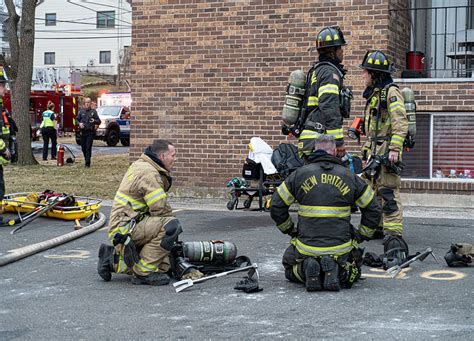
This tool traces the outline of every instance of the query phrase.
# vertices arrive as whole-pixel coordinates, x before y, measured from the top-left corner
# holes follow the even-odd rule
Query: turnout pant
[[[91,162],[92,146],[93,146],[94,132],[90,131],[82,131],[81,136],[81,144],[82,150],[85,160],[85,164],[86,166],[90,166]]]
[[[118,261],[116,272],[121,272],[130,274],[134,273],[141,276],[146,276],[154,272],[168,272],[170,269],[170,262],[169,255],[172,247],[177,240],[178,236],[182,229],[178,219],[171,217],[153,217],[147,216],[137,223],[131,234],[131,236],[139,253],[140,258],[139,262],[134,265],[132,269],[128,269],[122,260]]]
[[[382,219],[380,226],[383,228],[384,234],[388,234],[402,236],[403,234],[403,209],[400,198],[400,189],[401,179],[397,174],[389,172],[383,165],[380,174],[373,186],[374,191],[382,206]]]
[[[285,269],[285,276],[288,280],[292,282],[304,284],[306,278],[303,267],[303,260],[309,256],[302,255],[299,253],[294,245],[290,245],[285,251],[283,256],[282,263]],[[346,287],[351,287],[347,285],[348,280],[348,268],[352,262],[352,258],[350,253],[340,256],[339,256],[336,261],[339,267],[339,278],[340,284]],[[319,263],[320,258],[314,257]],[[323,274],[321,270],[321,277]],[[345,266],[341,266],[342,263]]]
[[[52,159],[56,159],[57,145],[57,136],[56,131],[57,130],[52,127],[45,127],[47,128],[42,128],[41,132],[43,140],[43,160],[46,160],[48,155],[49,142],[51,139],[51,155]]]

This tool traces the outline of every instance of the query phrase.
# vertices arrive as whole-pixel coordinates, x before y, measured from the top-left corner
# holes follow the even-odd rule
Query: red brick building
[[[240,174],[251,136],[259,136],[273,147],[282,142],[295,142],[281,134],[280,116],[288,77],[292,70],[300,68],[306,71],[317,58],[317,53],[307,51],[313,46],[316,33],[326,25],[340,25],[347,41],[344,64],[348,70],[346,84],[352,86],[355,98],[352,109],[353,116],[363,112],[361,71],[358,67],[367,49],[381,49],[387,52],[399,71],[395,76],[402,87],[409,86],[414,90],[418,103],[417,147],[405,157],[408,165],[404,179],[404,190],[470,194],[474,186],[469,179],[436,179],[432,176],[438,168],[447,176],[452,168],[456,174],[474,172],[474,157],[472,149],[474,121],[472,77],[470,35],[474,24],[469,0],[450,1],[442,8],[437,0],[408,1],[404,0],[260,1],[237,0],[233,1],[164,0],[160,1],[133,1],[132,58],[133,77],[132,88],[134,119],[132,126],[131,158],[135,159],[152,139],[160,137],[173,141],[178,150],[178,161],[174,172],[177,188],[193,195],[214,195],[223,189],[227,179]],[[358,150],[356,142],[349,142],[350,150]],[[407,65],[406,55],[411,51],[412,58]]]

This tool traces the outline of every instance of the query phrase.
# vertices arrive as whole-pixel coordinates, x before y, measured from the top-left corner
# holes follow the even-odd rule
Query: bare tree
[[[33,67],[35,31],[35,13],[37,0],[23,0],[21,4],[21,21],[15,6],[19,2],[11,0],[4,0],[8,13],[8,17],[5,22],[10,49],[11,53],[8,64],[3,57],[0,63],[3,62],[5,71],[10,81],[12,108],[12,112],[19,128],[18,135],[18,161],[19,165],[36,164],[37,162],[33,155],[31,147],[31,121],[29,111],[29,105]]]

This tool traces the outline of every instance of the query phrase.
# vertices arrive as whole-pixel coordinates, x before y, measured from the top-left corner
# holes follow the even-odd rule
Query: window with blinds
[[[474,179],[474,113],[416,113],[417,125],[416,146],[410,151],[404,151],[403,158],[406,165],[401,177],[408,178],[443,178]]]
[[[436,171],[443,173],[444,177],[469,178],[474,176],[474,114],[463,114],[458,113],[454,114],[434,114],[432,121],[433,127],[432,150],[432,174],[436,174]]]

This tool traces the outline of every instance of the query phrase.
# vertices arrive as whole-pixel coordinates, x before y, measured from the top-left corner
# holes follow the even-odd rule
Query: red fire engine
[[[44,72],[41,84],[33,80],[32,89],[30,99],[30,110],[31,126],[34,132],[38,129],[42,121],[42,114],[47,108],[48,101],[54,102],[55,108],[54,112],[59,113],[58,123],[60,132],[73,132],[75,128],[75,119],[79,109],[80,85],[76,86],[71,82],[71,78],[75,79],[80,78],[78,74],[72,74],[68,77],[69,85],[62,82],[49,82],[45,79],[53,78],[54,72],[47,73],[41,70],[36,72]],[[11,101],[10,94],[8,91],[3,98],[3,104],[6,109],[11,111]],[[58,79],[57,75],[55,78]]]

